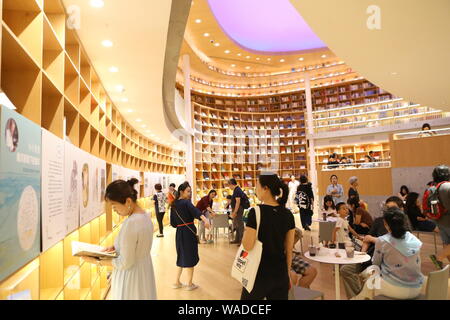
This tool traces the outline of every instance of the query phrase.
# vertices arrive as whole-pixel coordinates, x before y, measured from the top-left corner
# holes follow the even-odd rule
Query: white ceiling
[[[320,0],[290,0],[313,30],[328,46],[332,51],[359,74],[387,91],[411,101],[432,107],[450,110],[450,0],[444,0]],[[366,13],[370,5],[376,5],[380,10],[381,29],[370,30],[367,26],[367,21],[374,13]]]
[[[77,5],[81,10],[81,27],[78,34],[88,56],[110,97],[121,113],[133,127],[146,137],[166,145],[179,142],[172,135],[165,122],[162,89],[167,36],[171,10],[172,0],[155,1],[143,0],[104,0],[104,8],[95,8],[91,6],[89,0],[63,0],[64,6]],[[114,44],[112,48],[106,48],[101,45],[102,40],[111,40]],[[116,89],[116,85],[124,85],[125,93],[119,93]],[[119,68],[119,72],[113,74],[108,70],[113,66]],[[129,102],[123,102],[122,98],[128,98]],[[138,117],[143,122],[137,122]],[[129,109],[134,111],[129,113]]]

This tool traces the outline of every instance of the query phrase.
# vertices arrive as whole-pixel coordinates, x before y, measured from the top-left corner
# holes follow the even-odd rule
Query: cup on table
[[[315,246],[311,245],[309,247],[309,252],[310,256],[316,256],[317,252],[317,248]]]
[[[354,254],[355,250],[353,246],[346,246],[345,249],[347,257],[348,258],[353,258],[354,256]]]

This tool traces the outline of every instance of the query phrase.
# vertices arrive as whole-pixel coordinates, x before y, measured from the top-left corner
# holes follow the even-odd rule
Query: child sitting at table
[[[291,268],[290,272],[292,283],[293,285],[298,286],[305,288],[310,288],[311,283],[313,282],[317,275],[317,269],[312,266],[306,261],[303,258],[301,253],[295,251],[295,244],[299,241],[301,237],[301,233],[300,229],[296,228],[295,231],[293,252]]]
[[[351,228],[347,219],[348,213],[349,215],[349,210],[347,204],[343,202],[339,202],[336,206],[338,216],[335,228],[333,232],[333,242],[338,244],[339,249],[345,249],[345,244],[348,243],[352,243],[352,242],[349,236],[350,231],[356,239],[363,240],[361,236],[356,233],[356,231]]]

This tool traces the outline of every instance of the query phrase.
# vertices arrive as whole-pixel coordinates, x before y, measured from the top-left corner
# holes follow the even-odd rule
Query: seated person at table
[[[347,217],[349,213],[349,210],[346,203],[341,202],[336,205],[337,212],[338,216],[335,228],[333,232],[333,242],[338,244],[339,249],[345,249],[345,243],[351,243],[349,236],[349,232],[351,232],[355,238],[362,240],[362,239],[350,226],[348,222]]]
[[[348,300],[350,299],[358,294],[362,289],[363,285],[359,274],[372,264],[370,260],[360,264],[350,264],[341,266],[341,275]],[[374,253],[375,245],[378,238],[388,233],[385,227],[383,216],[375,219],[369,232],[364,238],[361,251],[366,253],[372,257]],[[387,199],[385,203],[385,209],[395,207],[402,210],[403,206],[403,201],[399,197],[393,196]]]
[[[321,212],[327,214],[327,216],[336,217],[337,217],[336,208],[332,196],[328,195],[324,197],[323,203],[323,207]]]
[[[435,222],[429,219],[424,215],[422,214],[420,201],[419,200],[419,194],[414,192],[409,192],[406,197],[406,201],[405,210],[411,222],[413,229],[415,230],[427,232],[439,232]]]
[[[355,198],[350,198],[348,201],[348,205],[350,206],[351,212],[351,222],[350,224],[355,231],[359,234],[366,235],[369,231],[373,223],[373,220],[370,214],[364,209],[360,205],[359,199]]]
[[[294,250],[293,251],[292,261],[290,273],[292,282],[293,285],[298,286],[305,288],[310,288],[311,283],[313,282],[317,275],[317,269],[312,266],[305,260],[303,258],[302,254]],[[294,248],[296,243],[300,240],[301,234],[301,230],[297,228],[295,229],[294,244]]]
[[[424,279],[421,269],[420,251],[423,243],[408,231],[406,215],[399,209],[394,207],[386,210],[383,215],[384,223],[388,233],[377,240],[371,266],[364,271],[363,276],[372,278],[367,280],[360,294],[354,298],[357,300],[371,299],[375,296],[380,295],[395,299],[413,299],[419,296]]]

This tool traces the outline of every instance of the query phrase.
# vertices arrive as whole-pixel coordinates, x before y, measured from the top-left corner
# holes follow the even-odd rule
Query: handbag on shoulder
[[[255,207],[256,223],[257,221],[256,237],[254,247],[249,251],[245,250],[242,243],[238,250],[234,260],[231,273],[232,277],[239,281],[246,290],[250,293],[253,289],[260,263],[262,254],[263,246],[262,242],[258,238],[259,229],[261,217],[260,207],[259,205]]]

